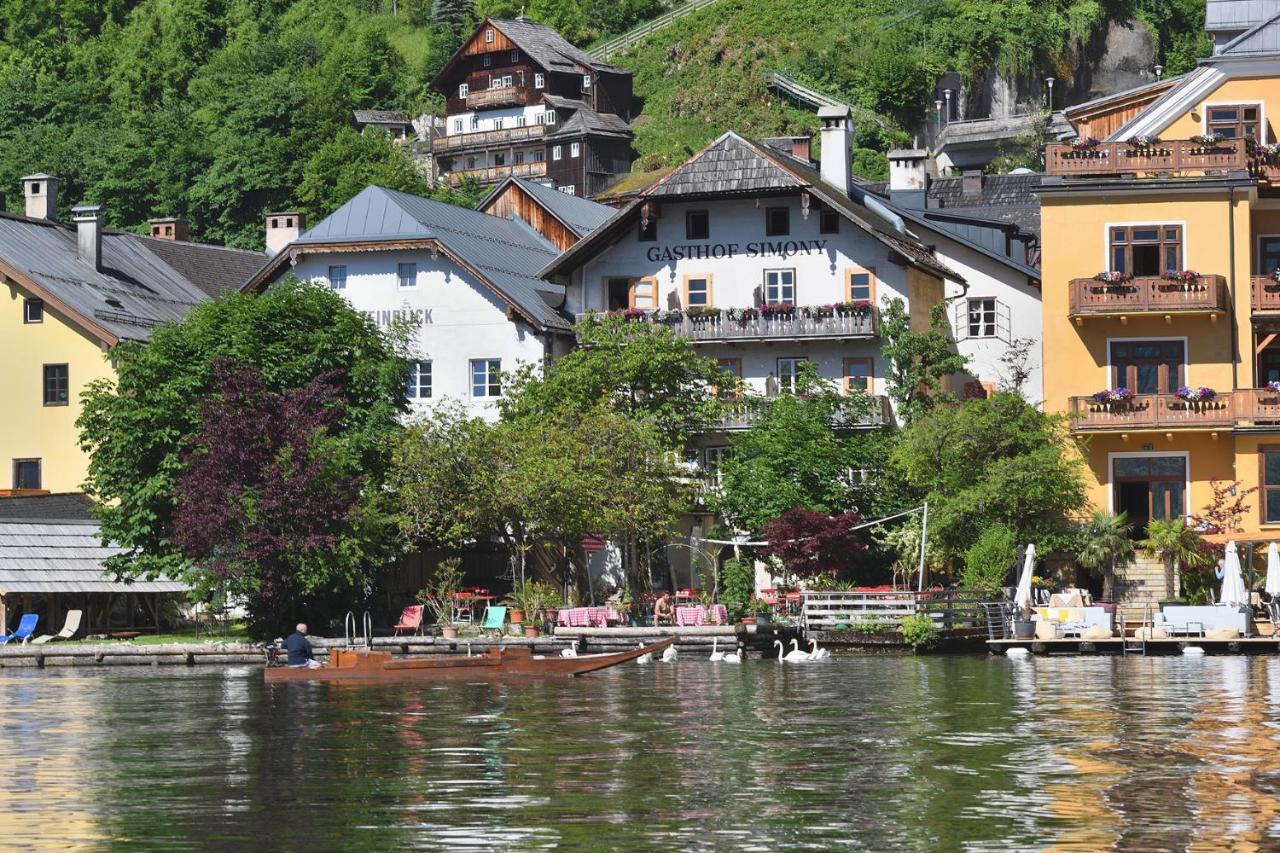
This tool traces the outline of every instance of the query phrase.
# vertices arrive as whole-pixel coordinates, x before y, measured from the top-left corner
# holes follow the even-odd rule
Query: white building
[[[308,231],[294,237],[244,288],[262,288],[289,274],[331,287],[383,329],[399,322],[413,322],[412,369],[406,392],[418,412],[449,398],[463,403],[474,415],[495,419],[497,402],[503,392],[501,376],[526,364],[541,365],[567,351],[571,343],[569,315],[564,311],[564,288],[534,275],[557,256],[555,245],[524,220],[502,218],[371,185]],[[561,194],[550,191],[536,194],[543,205],[556,203]],[[594,204],[563,196],[565,204]],[[584,218],[577,207],[575,221]]]

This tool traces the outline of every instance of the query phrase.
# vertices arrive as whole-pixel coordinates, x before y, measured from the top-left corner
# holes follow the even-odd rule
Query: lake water
[[[1280,846],[1280,657],[1110,658],[855,657],[818,664],[715,664],[686,658],[675,664],[630,665],[577,680],[522,684],[350,687],[310,684],[265,686],[258,668],[0,670],[0,846],[387,850],[397,848],[726,849],[1164,849],[1236,843]]]

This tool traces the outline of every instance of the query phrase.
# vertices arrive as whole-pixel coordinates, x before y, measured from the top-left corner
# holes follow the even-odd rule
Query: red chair
[[[471,593],[465,592],[459,592],[454,594],[453,599],[453,620],[456,622],[463,622],[472,623],[474,620],[474,597]]]
[[[394,627],[397,637],[401,630],[412,631],[415,633],[420,633],[424,610],[424,605],[412,605],[404,608],[399,622]]]

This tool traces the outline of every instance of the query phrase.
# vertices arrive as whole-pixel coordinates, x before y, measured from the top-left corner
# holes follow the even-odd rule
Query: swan
[[[652,653],[647,653],[636,658],[636,663],[641,664],[648,664],[653,662],[653,657]],[[644,643],[638,643],[638,647],[644,649]]]
[[[806,662],[811,659],[808,653],[800,651],[798,641],[794,638],[791,642],[792,647],[792,651],[788,653],[784,659],[787,662]]]
[[[578,656],[577,648],[578,640],[574,639],[570,647],[561,650],[560,655],[561,657],[570,658]]]
[[[472,646],[470,642],[466,642],[467,653],[467,657],[472,657]]]
[[[713,638],[713,649],[711,654],[709,660],[713,662],[717,662],[725,660],[726,654],[718,651],[718,638]]]
[[[820,648],[816,640],[810,640],[811,651],[807,658],[812,661],[819,661],[826,660],[830,658],[829,650]]]
[[[662,662],[676,662],[678,654],[677,649],[673,646],[668,646],[664,651],[661,658]]]
[[[737,664],[742,662],[742,652],[743,648],[741,644],[739,644],[734,652],[723,654],[723,662],[728,663]]]

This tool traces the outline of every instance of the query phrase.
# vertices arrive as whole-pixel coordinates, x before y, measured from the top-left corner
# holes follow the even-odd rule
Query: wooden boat
[[[382,683],[412,681],[432,681],[453,679],[476,680],[528,677],[572,677],[603,669],[634,660],[646,654],[660,653],[678,639],[673,636],[656,643],[623,652],[562,657],[558,655],[534,655],[528,647],[492,647],[485,655],[444,655],[414,658],[395,658],[385,651],[331,649],[329,666],[314,669],[281,667],[267,667],[264,672],[265,682],[316,681],[351,683]]]

